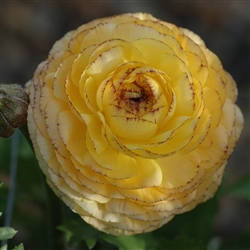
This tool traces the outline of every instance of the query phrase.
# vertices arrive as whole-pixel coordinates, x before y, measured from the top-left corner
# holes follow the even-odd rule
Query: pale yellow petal
[[[113,23],[105,22],[107,23],[101,23],[94,27],[88,30],[86,34],[84,36],[81,42],[81,50],[82,50],[94,44],[99,44],[105,41],[110,39],[112,37],[114,29],[115,29],[116,25]]]
[[[219,162],[223,161],[224,160],[226,156],[225,152],[227,151],[228,145],[228,139],[226,130],[223,125],[219,125],[217,128],[212,130],[210,129],[209,133],[206,138],[203,142],[199,147],[199,149],[205,151],[206,157],[209,157],[209,161],[204,161],[202,165],[206,168],[210,168],[214,166]]]
[[[108,179],[112,184],[120,188],[129,190],[134,189],[147,188],[151,187],[158,186],[161,184],[162,180],[162,173],[161,169],[157,163],[153,160],[144,159],[139,157],[136,161],[138,171],[136,175],[126,179],[118,180],[113,180],[109,177]]]
[[[80,93],[78,86],[75,85],[72,81],[70,76],[68,76],[66,84],[65,89],[69,104],[73,112],[76,110],[79,117],[82,117],[79,115],[83,114],[86,116],[87,114],[92,115],[91,111],[89,109],[84,101],[84,99]]]
[[[80,122],[78,118],[70,111],[64,111],[59,114],[58,119],[58,127],[60,135],[67,149],[72,156],[78,161],[83,164],[84,164],[83,159],[84,155],[87,151],[86,142],[85,143],[86,137],[86,127],[84,123],[85,122]]]
[[[138,39],[143,38],[151,38],[159,40],[164,39],[164,35],[152,27],[149,27],[144,25],[133,23],[121,23],[123,24],[119,24],[114,28],[112,36],[115,38],[122,39],[127,41],[132,42]]]
[[[185,74],[181,74],[175,81],[175,85],[173,89],[175,93],[177,105],[176,106],[175,115],[182,115],[189,116],[194,112],[195,106],[195,101],[193,97],[194,97],[195,93],[193,82],[189,82],[188,79],[187,75],[184,73]]]
[[[138,174],[138,166],[136,160],[126,155],[123,155],[115,152],[112,148],[108,147],[104,150],[102,154],[99,154],[95,151],[93,143],[87,134],[86,141],[87,147],[89,151],[90,154],[93,158],[104,170],[104,174],[108,177],[114,179],[125,179],[130,178]]]
[[[227,97],[230,98],[235,104],[238,94],[238,90],[236,84],[234,80],[230,74],[226,72],[226,78],[227,76],[226,85],[226,89]]]
[[[209,110],[209,112],[211,115],[212,119],[211,130],[215,129],[220,123],[222,113],[222,109],[223,105],[222,101],[218,92],[210,88],[206,87],[204,88],[203,89],[203,94],[205,103],[205,107]]]
[[[159,69],[166,73],[169,77],[171,79],[170,83],[174,88],[176,79],[180,77],[181,75],[186,74],[188,78],[189,81],[191,82],[192,79],[190,71],[188,67],[178,56],[171,54],[165,53],[164,55],[163,53],[161,60],[159,61],[158,68]]]
[[[59,153],[65,157],[69,157],[69,154],[64,144],[58,129],[58,118],[61,111],[64,110],[68,109],[67,105],[65,103],[51,99],[48,103],[45,109],[46,112],[45,115],[46,128],[52,144],[53,144],[53,146]]]
[[[158,159],[157,161],[158,163],[161,167],[163,174],[163,178],[162,182],[160,186],[166,188],[173,189],[177,188],[182,187],[188,184],[194,179],[197,174],[199,170],[199,166],[194,164],[191,160],[184,156],[178,155],[175,155],[164,158]]]
[[[200,117],[196,127],[195,128],[194,134],[188,145],[179,151],[180,154],[186,154],[192,151],[196,148],[203,142],[207,135],[211,126],[211,124],[212,118],[210,113],[206,108],[202,113],[201,117]]]
[[[43,159],[46,163],[49,169],[50,169],[56,174],[58,174],[60,168],[60,164],[58,162],[56,158],[55,151],[52,144],[51,145],[51,141],[43,137],[43,136],[38,129],[36,132],[36,143]],[[45,175],[49,171],[45,169]]]
[[[71,73],[70,71],[72,83],[76,85],[77,86],[79,86],[79,83],[81,76],[88,65],[90,56],[96,46],[97,45],[92,45],[81,51],[75,59],[73,64],[71,68]]]
[[[191,39],[197,44],[201,46],[205,46],[205,44],[203,40],[202,40],[200,36],[199,36],[193,32],[187,29],[183,28],[180,29],[183,31],[184,35],[188,36],[190,39]]]

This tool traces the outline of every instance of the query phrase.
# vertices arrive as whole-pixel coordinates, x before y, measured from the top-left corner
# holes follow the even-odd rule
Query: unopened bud
[[[29,97],[28,95],[20,85],[14,84],[0,84],[0,137],[4,137],[5,138],[9,137],[14,133],[15,129],[22,125],[26,120],[27,118],[27,112],[29,101]]]

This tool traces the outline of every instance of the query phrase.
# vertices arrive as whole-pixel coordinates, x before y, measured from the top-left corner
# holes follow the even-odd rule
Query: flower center
[[[144,94],[136,92],[124,91],[124,99],[126,99],[128,103],[128,105],[135,105],[137,106],[142,103],[147,99],[147,96]]]
[[[138,140],[146,140],[152,137],[155,133],[166,115],[168,108],[168,102],[166,96],[163,92],[166,87],[166,83],[164,77],[162,77],[160,72],[151,68],[135,65],[131,63],[133,67],[128,67],[128,65],[124,65],[119,71],[117,70],[105,86],[103,92],[103,107],[104,115],[114,134],[127,139]]]
[[[148,84],[145,79],[142,81],[138,80],[131,83],[125,81],[121,86],[120,90],[118,94],[118,105],[124,108],[128,111],[132,113],[138,117],[142,116],[149,111],[155,101],[153,100],[155,99],[153,94]]]

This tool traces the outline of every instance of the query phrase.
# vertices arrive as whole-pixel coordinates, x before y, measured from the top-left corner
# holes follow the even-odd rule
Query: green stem
[[[6,212],[5,223],[4,221],[4,226],[7,227],[11,226],[11,222],[13,213],[14,201],[15,197],[16,185],[16,179],[17,169],[18,163],[17,165],[18,159],[18,153],[19,137],[20,135],[17,130],[12,137],[11,146],[11,153],[10,172],[10,184],[7,202]],[[5,240],[3,240],[1,246],[3,247],[9,241]]]
[[[62,205],[63,205],[59,198],[55,195],[48,185],[46,181],[46,179],[44,175],[42,175],[43,183],[44,185],[47,198],[47,207],[48,215],[47,219],[48,223],[47,222],[48,228],[47,232],[48,238],[48,249],[53,250],[62,250],[67,248],[64,244],[62,231],[58,230],[57,227],[63,223],[62,216]],[[19,128],[34,152],[34,150],[32,142],[30,138],[27,126],[27,122],[20,127]]]

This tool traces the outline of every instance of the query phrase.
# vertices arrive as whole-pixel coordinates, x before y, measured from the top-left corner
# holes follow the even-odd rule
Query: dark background
[[[93,19],[128,12],[147,12],[162,20],[173,23],[178,26],[187,28],[200,35],[209,49],[219,56],[224,67],[234,78],[238,85],[239,93],[238,104],[244,114],[245,120],[245,127],[234,153],[229,162],[226,173],[225,184],[233,183],[249,173],[249,100],[250,94],[249,89],[250,79],[249,74],[250,66],[249,39],[250,31],[249,27],[250,5],[249,1],[118,1],[1,1],[1,66],[0,83],[18,83],[23,85],[31,78],[38,64],[46,58],[50,49],[56,40],[60,39],[65,33]],[[227,196],[220,200],[217,216],[214,225],[214,235],[228,238],[245,230],[250,227],[250,207],[249,202],[238,198]],[[8,175],[3,178],[8,184]]]

